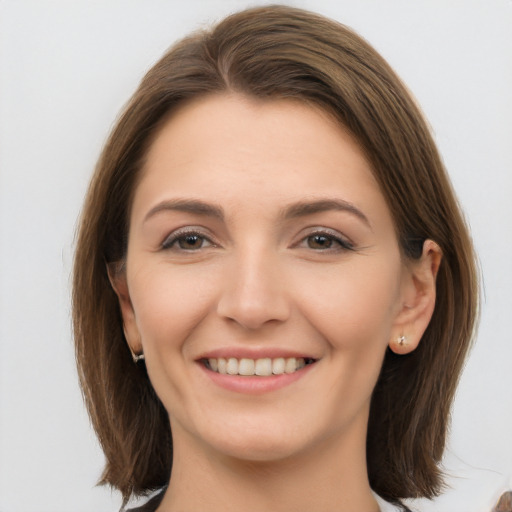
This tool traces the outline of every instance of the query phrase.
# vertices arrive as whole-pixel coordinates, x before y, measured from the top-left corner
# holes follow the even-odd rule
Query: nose
[[[287,289],[284,275],[281,271],[276,256],[263,254],[254,250],[245,253],[247,254],[234,257],[226,269],[226,273],[217,307],[217,312],[221,317],[235,322],[244,328],[250,330],[255,330],[271,323],[278,323],[286,321],[290,313],[290,302],[287,297]]]

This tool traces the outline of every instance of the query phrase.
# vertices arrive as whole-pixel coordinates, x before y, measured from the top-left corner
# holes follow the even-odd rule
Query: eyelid
[[[323,226],[314,226],[304,229],[298,236],[298,240],[291,245],[292,248],[297,248],[307,241],[308,238],[320,235],[331,239],[337,245],[334,248],[330,247],[323,249],[308,249],[318,252],[355,251],[355,245],[350,238],[337,230]],[[170,250],[174,248],[177,241],[186,236],[196,235],[207,242],[207,247],[219,247],[218,243],[208,230],[200,226],[188,225],[176,229],[166,236],[160,245],[161,250]],[[202,247],[195,250],[179,249],[183,252],[195,252],[206,247]]]
[[[198,226],[184,226],[173,231],[166,236],[160,245],[161,250],[169,250],[174,248],[174,245],[179,239],[187,236],[196,235],[209,242],[208,247],[213,246],[218,246],[218,245],[210,234],[205,233],[205,229]],[[188,251],[182,248],[181,251],[186,252],[195,252],[192,250]]]
[[[355,245],[350,238],[338,231],[331,228],[316,226],[315,227],[307,228],[306,233],[301,232],[299,241],[293,244],[292,247],[298,247],[309,238],[316,235],[322,235],[332,239],[338,246],[334,248],[319,249],[315,252],[355,251]]]

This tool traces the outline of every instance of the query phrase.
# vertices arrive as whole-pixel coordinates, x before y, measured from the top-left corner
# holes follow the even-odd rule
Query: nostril
[[[242,301],[230,304],[226,301],[219,305],[218,314],[228,320],[236,323],[249,330],[254,330],[273,323],[285,322],[288,317],[288,306],[277,298],[265,301],[257,302]]]

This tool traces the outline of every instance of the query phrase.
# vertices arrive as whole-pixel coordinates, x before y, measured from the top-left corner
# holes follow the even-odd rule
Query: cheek
[[[401,266],[399,262],[399,257],[388,260],[384,258],[368,261],[365,256],[361,255],[351,263],[329,271],[323,276],[304,275],[302,282],[302,297],[299,302],[304,314],[314,326],[329,342],[333,348],[344,350],[353,350],[361,353],[376,346],[385,348],[399,307]]]
[[[133,286],[130,291],[137,324],[141,337],[149,378],[157,394],[167,410],[179,410],[188,393],[186,383],[190,381],[189,366],[182,363],[189,358],[189,340],[193,332],[208,314],[211,308],[214,285],[210,282],[201,279],[201,273],[196,270],[180,268],[178,272],[171,266],[166,263],[152,267],[142,265],[139,272],[134,273]]]
[[[148,270],[144,268],[139,272],[135,273],[132,281],[135,285],[130,290],[137,323],[145,348],[158,351],[181,345],[193,328],[207,315],[211,307],[211,299],[215,286],[212,282],[201,278],[196,268],[182,269],[177,273],[170,265],[162,264]]]
[[[343,404],[343,407],[333,407],[330,413],[333,425],[345,424],[347,418],[354,417],[362,410],[369,406],[369,402],[380,372],[385,352],[388,345],[400,295],[400,265],[377,265],[373,267],[366,265],[361,269],[357,264],[338,272],[323,280],[327,284],[321,290],[304,298],[302,310],[310,325],[322,338],[326,343],[326,369],[329,368],[326,404]]]

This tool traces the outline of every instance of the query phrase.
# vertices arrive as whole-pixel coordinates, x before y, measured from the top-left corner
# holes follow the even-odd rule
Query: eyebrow
[[[223,209],[219,206],[198,200],[190,199],[175,199],[163,201],[152,208],[144,217],[144,223],[152,217],[161,212],[168,211],[178,211],[191,213],[199,215],[213,217],[223,221],[224,215]]]
[[[286,220],[310,215],[327,211],[340,211],[347,212],[357,217],[371,229],[371,225],[365,214],[351,203],[340,199],[329,199],[331,198],[306,201],[300,201],[292,204],[284,208],[281,212],[281,217]],[[170,211],[178,211],[216,218],[220,220],[224,220],[224,212],[221,206],[194,199],[173,199],[163,201],[152,208],[145,216],[144,222],[161,212]]]
[[[327,211],[340,211],[347,212],[357,217],[371,229],[371,225],[368,219],[364,213],[351,203],[340,199],[331,199],[329,198],[310,201],[301,201],[293,204],[285,208],[282,213],[282,217],[286,219],[291,219],[310,215]]]

